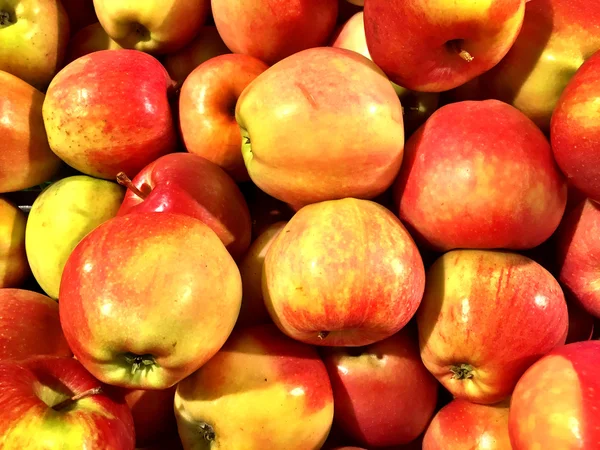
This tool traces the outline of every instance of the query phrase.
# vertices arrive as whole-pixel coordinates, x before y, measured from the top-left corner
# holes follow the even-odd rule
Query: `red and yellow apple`
[[[9,360],[23,360],[36,355],[49,355],[71,357],[72,353],[63,334],[59,318],[59,310],[57,302],[46,296],[30,290],[3,288],[0,291],[0,361]]]
[[[102,27],[100,23],[96,22],[83,28],[73,35],[69,42],[65,59],[65,63],[67,64],[83,56],[96,51],[107,50],[121,49],[122,47],[108,36],[106,32]]]
[[[600,441],[600,418],[597,413],[600,400],[600,372],[598,364],[600,357],[600,341],[589,341],[569,344],[555,349],[528,369],[516,385],[510,404],[509,421],[509,432],[513,450],[556,449],[596,450]]]
[[[559,283],[547,270],[529,258],[515,253],[487,250],[454,250],[444,254],[428,269],[424,296],[417,314],[421,355],[423,362],[428,369],[454,397],[482,404],[491,404],[501,401],[510,395],[519,378],[531,364],[556,347],[564,344],[568,330],[568,316],[567,305]]]
[[[58,73],[49,86],[43,106],[43,118],[51,149],[65,162],[82,173],[100,178],[114,179],[119,172],[123,171],[131,177],[135,176],[142,168],[162,155],[175,151],[177,138],[169,103],[168,93],[172,83],[165,69],[155,58],[140,51],[123,49],[98,51],[84,56],[70,63]]]
[[[77,246],[69,258],[64,269],[59,292],[60,318],[65,336],[75,356],[93,375],[105,383],[132,389],[167,389],[196,370],[217,352],[232,331],[239,312],[242,293],[241,279],[236,264],[216,234],[201,221],[186,215],[163,212],[140,213],[114,217],[94,229]]]
[[[29,266],[26,253],[25,241],[27,216],[12,203],[0,197],[0,288],[11,288],[20,287],[31,274],[30,266]]]
[[[252,56],[239,54],[227,54],[214,57],[198,66],[186,79],[181,89],[179,100],[179,121],[182,138],[187,151],[208,159],[221,167],[238,182],[250,180],[241,151],[242,138],[235,116],[236,103],[243,90],[259,75],[269,68],[266,64]]]
[[[47,136],[43,121],[42,108],[45,98],[44,94],[15,76],[0,70],[0,86],[4,87],[0,98],[0,134],[2,138],[2,143],[0,147],[0,192],[4,193],[33,187],[49,180],[55,176],[62,166],[62,162],[51,150],[48,144]]]
[[[178,384],[174,402],[179,434],[185,449],[208,448],[257,450],[272,449],[301,450],[320,449],[327,438],[332,422],[334,412],[332,391],[326,368],[313,347],[294,341],[281,334],[274,325],[263,325],[235,331],[220,351],[196,372]]]
[[[408,89],[426,92],[441,92],[460,86],[495,66],[507,53],[515,41],[523,23],[525,8],[525,0],[490,0],[483,2],[474,2],[470,0],[460,0],[449,2],[442,0],[419,0],[408,2],[401,0],[369,0],[364,6],[364,21],[367,44],[373,60],[394,82]]]
[[[220,167],[206,159],[193,154],[179,152],[162,156],[147,166],[131,181],[124,182],[129,188],[117,215],[144,212],[168,212],[188,215],[202,221],[215,232],[235,260],[239,260],[249,247],[251,239],[251,222],[249,210],[242,193],[236,184]]]
[[[436,407],[438,386],[436,379],[428,372],[421,360],[416,330],[411,325],[390,337],[365,347],[339,348],[334,347],[324,348],[323,359],[328,370],[334,395],[334,420],[338,425],[353,441],[364,445],[369,448],[376,448],[406,444],[416,439],[427,427]]]
[[[330,346],[359,346],[368,345],[391,336],[404,327],[416,312],[423,294],[425,275],[422,259],[414,242],[400,221],[387,209],[373,201],[348,198],[317,203],[303,207],[291,218],[272,243],[265,257],[263,271],[263,293],[265,303],[273,321],[288,336],[307,344]]]
[[[387,77],[367,58],[355,52],[339,48],[322,47],[299,52],[270,67],[247,86],[237,102],[236,117],[243,136],[242,151],[248,172],[253,182],[268,194],[297,208],[310,203],[348,197],[373,198],[385,191],[393,182],[402,162],[404,143],[404,131],[401,104]]]
[[[287,0],[283,3],[279,0],[264,0],[260,2],[249,2],[245,0],[221,0],[212,2],[212,12],[215,24],[224,42],[232,52],[250,55],[270,65],[275,63],[293,54],[309,48],[325,45],[336,24],[338,9],[338,0]]]
[[[556,229],[564,213],[567,196],[567,183],[557,167],[548,141],[535,124],[516,108],[496,100],[466,101],[447,105],[437,110],[419,130],[407,141],[404,161],[394,188],[400,217],[406,224],[418,243],[439,251],[445,251],[457,248],[492,248],[522,250],[535,247],[548,239]]]

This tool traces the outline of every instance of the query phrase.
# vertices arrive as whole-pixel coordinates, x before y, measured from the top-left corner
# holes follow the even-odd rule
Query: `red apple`
[[[595,341],[573,343],[557,348],[529,368],[521,378],[516,386],[511,400],[509,416],[509,432],[513,450],[556,449],[569,449],[592,450],[598,449],[600,444],[600,417],[597,412],[600,401],[600,370],[598,364],[600,357],[600,341]]]
[[[139,51],[122,49],[98,51],[84,56],[70,63],[58,73],[49,86],[43,106],[43,117],[51,149],[70,166],[85,174],[101,178],[113,179],[121,170],[133,177],[145,166],[159,157],[175,150],[177,136],[170,110],[168,94],[171,82],[165,69],[154,57]]]
[[[0,290],[0,361],[11,359],[16,360],[26,359],[32,356],[41,355],[49,355],[71,357],[72,353],[63,334],[59,318],[59,310],[57,302],[47,296],[28,290],[4,288]]]
[[[20,210],[12,203],[0,197],[0,288],[13,288],[20,287],[32,273],[27,258],[25,240],[27,218],[24,213]]]
[[[202,221],[214,231],[235,259],[239,259],[249,247],[251,238],[251,222],[249,210],[242,193],[233,180],[217,165],[199,156],[186,153],[173,153],[161,157],[148,165],[130,182],[124,174],[120,176],[119,180],[129,188],[117,215],[144,212],[169,212],[188,215]]]
[[[0,193],[15,191],[33,187],[51,179],[58,173],[62,165],[61,161],[51,150],[49,146],[42,116],[42,107],[45,98],[44,94],[20,79],[8,73],[0,71],[0,84],[3,88],[0,98],[0,133],[2,140],[0,155]]]
[[[596,317],[600,319],[600,291],[598,287],[600,280],[600,242],[597,237],[600,229],[600,205],[588,199],[576,206],[565,215],[556,234],[556,250],[558,269],[558,278],[565,288],[586,311]]]
[[[597,168],[600,164],[600,117],[598,103],[600,96],[600,50],[580,67],[563,92],[552,115],[551,126],[551,142],[555,158],[560,168],[567,177],[568,181],[592,200],[600,201],[600,179]]]
[[[405,327],[399,333],[366,347],[342,348],[325,348],[323,358],[331,380],[335,407],[334,420],[347,435],[355,441],[370,448],[406,444],[416,439],[426,428],[436,408],[438,384],[436,380],[427,370],[421,361],[416,330],[411,327]]]
[[[425,292],[417,316],[422,361],[429,370],[454,397],[482,404],[496,403],[508,397],[522,374],[531,364],[557,346],[565,344],[568,328],[568,315],[566,302],[560,286],[551,274],[539,264],[524,256],[515,253],[486,250],[454,250],[443,255],[428,269]]]
[[[594,333],[595,317],[590,314],[573,298],[571,294],[568,291],[564,294],[567,301],[569,320],[568,334],[566,340],[567,344],[575,342],[591,340]]]
[[[297,450],[320,449],[326,439],[332,423],[333,413],[333,399],[331,387],[325,366],[314,348],[288,338],[280,333],[274,325],[264,325],[234,331],[225,345],[213,358],[192,375],[179,383],[175,397],[175,410],[179,433],[185,449],[211,448],[261,450],[266,449]]]
[[[0,362],[0,432],[2,447],[6,449],[58,448],[66,450],[94,449],[113,450],[133,450],[135,446],[135,436],[132,417],[126,404],[105,394],[103,385],[84,369],[80,362],[68,357],[45,357],[32,357],[22,362],[12,361]]]
[[[455,399],[441,409],[434,417],[425,434],[422,449],[427,450],[471,450],[475,449],[488,450],[512,450],[508,431],[509,399],[494,405],[484,405],[473,403],[460,399]]]
[[[435,112],[425,124],[407,141],[405,159],[395,186],[395,194],[400,216],[418,242],[439,251],[461,248],[498,248],[520,250],[535,247],[549,238],[558,226],[565,209],[567,194],[567,183],[557,167],[548,141],[532,121],[512,106],[495,100],[467,101],[446,105]]]
[[[81,29],[71,38],[69,42],[65,59],[66,64],[70,63],[78,58],[96,51],[107,50],[121,49],[122,47],[109,37],[98,21]]]
[[[402,162],[404,142],[404,130],[401,104],[387,77],[370,60],[355,52],[339,48],[323,47],[306,50],[291,56],[272,66],[256,78],[243,92],[236,105],[236,117],[243,136],[242,152],[248,172],[253,182],[268,194],[291,205],[296,209],[310,203],[347,197],[373,198],[385,191],[393,182]]]
[[[245,0],[222,0],[212,2],[212,12],[216,26],[222,39],[232,52],[251,55],[270,65],[302,50],[325,45],[336,24],[338,9],[338,0],[288,0],[284,2],[277,0],[264,0],[260,2],[249,2]]]
[[[349,198],[316,203],[302,208],[290,220],[271,244],[264,261],[263,292],[265,303],[273,320],[284,333],[295,339],[309,344],[331,346],[363,346],[390,337],[405,326],[418,308],[424,288],[424,267],[416,245],[400,221],[387,209],[372,201]]]
[[[516,39],[522,25],[525,9],[525,0],[492,0],[481,3],[468,0],[458,0],[453,2],[420,0],[408,2],[401,0],[371,0],[365,2],[364,13],[365,29],[368,47],[374,62],[396,83],[408,89],[426,92],[440,92],[460,86],[495,66],[507,53]]]
[[[273,224],[266,228],[258,238],[253,241],[245,255],[238,265],[242,281],[243,293],[240,313],[237,321],[236,326],[246,326],[270,323],[272,322],[264,302],[262,291],[262,276],[265,256],[273,241],[285,226],[287,221],[281,221]]]
[[[67,340],[75,356],[92,374],[105,383],[132,389],[167,389],[196,370],[217,352],[232,331],[240,309],[242,285],[237,266],[218,237],[207,225],[190,216],[165,212],[151,212],[118,216],[98,226],[77,245],[65,265],[59,291],[60,319]]]
[[[217,164],[237,181],[247,181],[249,178],[241,152],[242,138],[235,117],[235,109],[238,98],[247,85],[268,68],[266,64],[252,56],[236,54],[215,56],[198,66],[186,79],[181,89],[179,100],[179,116],[182,138],[188,152],[201,156]]]

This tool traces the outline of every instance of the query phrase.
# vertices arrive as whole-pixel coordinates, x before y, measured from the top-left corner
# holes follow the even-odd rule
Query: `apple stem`
[[[102,387],[94,387],[96,388],[89,389],[79,394],[73,396],[59,403],[53,407],[54,410],[59,411],[65,409],[79,400],[102,393]]]
[[[132,191],[133,193],[142,199],[146,199],[149,193],[150,192],[143,192],[148,190],[146,189],[143,191],[139,189],[135,186],[130,178],[123,172],[119,172],[116,177],[118,183]],[[142,187],[143,189],[148,187],[145,183]]]
[[[455,39],[447,42],[447,46],[449,50],[454,52],[458,54],[464,61],[469,62],[473,62],[474,58],[468,51],[462,48],[463,40],[459,39]]]
[[[473,367],[469,364],[463,363],[459,365],[451,365],[450,370],[453,374],[452,378],[458,380],[469,379],[473,378]]]
[[[323,340],[325,339],[329,336],[330,332],[328,331],[320,331],[317,336],[319,340]]]
[[[460,57],[467,62],[472,62],[474,59],[474,57],[467,51],[463,49],[460,49],[459,54]]]

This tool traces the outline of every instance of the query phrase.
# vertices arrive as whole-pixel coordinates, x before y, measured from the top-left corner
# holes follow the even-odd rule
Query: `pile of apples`
[[[436,449],[598,450],[600,445],[600,264],[600,1],[588,0],[175,0],[0,0],[0,449],[202,450]]]

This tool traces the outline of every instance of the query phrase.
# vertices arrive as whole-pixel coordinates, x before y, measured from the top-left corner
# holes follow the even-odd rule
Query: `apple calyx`
[[[151,190],[150,186],[144,183],[141,187],[141,189],[139,189],[135,186],[130,178],[123,172],[119,172],[116,177],[117,182],[121,185],[132,191],[132,192],[143,200],[150,194]]]
[[[157,364],[153,355],[149,354],[139,355],[131,353],[125,355],[125,361],[131,365],[131,373],[132,375],[143,369],[147,369],[152,370]]]
[[[317,337],[319,340],[323,340],[327,338],[329,336],[330,332],[331,331],[320,331],[317,336]]]
[[[252,153],[251,139],[247,130],[241,127],[240,128],[240,129],[242,137],[242,151],[246,150],[248,153]]]
[[[52,407],[55,411],[60,411],[68,408],[74,404],[79,400],[103,393],[101,387],[94,387],[96,388],[89,389],[81,393],[68,398],[57,404]]]
[[[463,43],[462,39],[457,39],[446,42],[448,47],[452,52],[457,53],[459,57],[461,57],[464,61],[469,62],[473,62],[474,58],[469,52],[462,47]]]
[[[208,445],[216,439],[216,435],[215,434],[214,429],[212,426],[205,422],[201,422],[199,426],[199,430],[201,435],[201,437]]]
[[[16,22],[13,19],[14,13],[12,14],[8,11],[4,10],[0,10],[0,27],[5,27],[11,25]]]
[[[452,379],[460,380],[473,378],[473,367],[469,364],[463,363],[459,365],[451,365],[450,370],[453,374]]]

